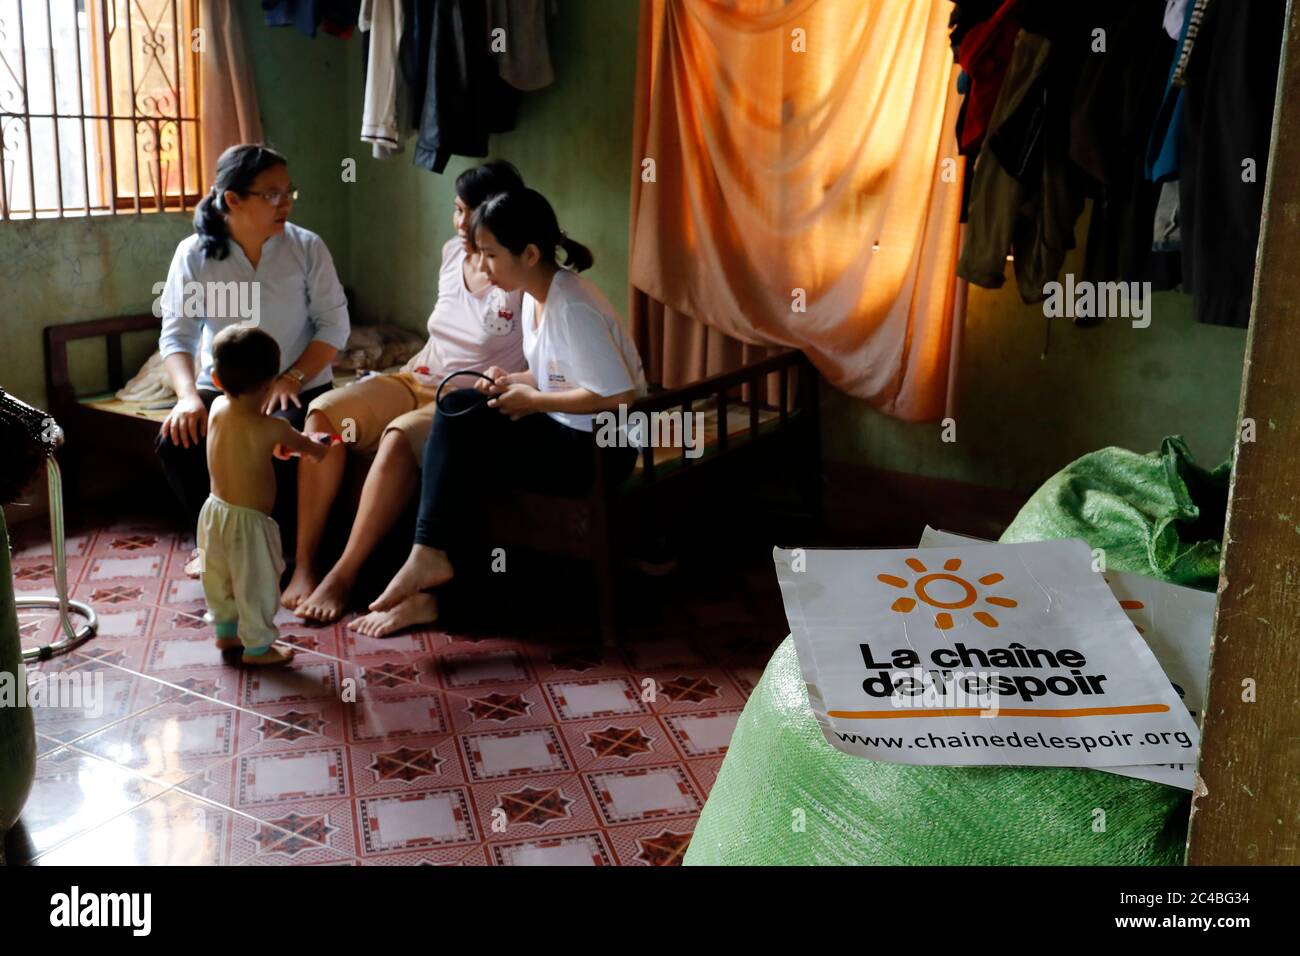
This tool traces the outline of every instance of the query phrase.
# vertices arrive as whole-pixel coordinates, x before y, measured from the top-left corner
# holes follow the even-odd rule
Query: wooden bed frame
[[[588,495],[572,499],[518,491],[505,496],[488,517],[490,543],[583,560],[592,564],[599,629],[605,643],[616,642],[619,626],[616,557],[619,545],[630,537],[642,516],[689,503],[695,506],[730,494],[729,487],[749,487],[764,467],[794,478],[802,499],[802,510],[815,517],[821,508],[820,446],[817,375],[800,352],[788,351],[681,388],[655,391],[631,405],[628,413],[707,413],[712,417],[711,441],[697,458],[687,457],[685,448],[643,449],[634,475],[611,487],[603,471],[603,458],[597,455],[597,480]],[[122,338],[129,333],[160,330],[160,320],[149,314],[107,318],[49,327],[44,330],[47,391],[50,411],[69,437],[63,450],[71,500],[83,501],[88,476],[111,476],[116,484],[162,483],[153,448],[161,414],[77,393],[69,373],[68,348],[72,341],[103,338],[106,351],[109,392],[122,388],[128,378],[123,367]]]

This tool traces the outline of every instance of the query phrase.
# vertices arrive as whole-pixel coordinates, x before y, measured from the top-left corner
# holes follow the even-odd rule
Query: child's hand
[[[313,432],[306,435],[312,440],[312,445],[307,453],[313,460],[318,462],[324,459],[333,445],[339,442],[336,436],[325,433]]]
[[[277,443],[272,450],[273,457],[282,460],[289,460],[295,457],[295,453],[290,450],[283,445]]]

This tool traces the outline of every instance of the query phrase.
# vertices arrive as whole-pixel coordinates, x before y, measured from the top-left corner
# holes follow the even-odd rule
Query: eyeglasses
[[[248,195],[258,196],[274,206],[278,206],[286,199],[294,202],[298,199],[300,192],[297,187],[292,186],[288,191],[273,190],[264,192],[248,191]]]

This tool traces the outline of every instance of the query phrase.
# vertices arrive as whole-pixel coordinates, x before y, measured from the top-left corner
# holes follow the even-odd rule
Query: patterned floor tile
[[[615,827],[606,832],[620,866],[677,866],[681,864],[698,818],[686,817],[662,822]]]
[[[741,713],[741,707],[685,713],[664,714],[660,720],[668,730],[674,744],[684,757],[692,758],[724,755]]]
[[[618,770],[587,772],[582,775],[607,826],[612,826],[673,817],[698,815],[703,806],[704,800],[699,788],[680,763],[658,766]]]
[[[550,703],[559,721],[572,721],[645,714],[650,712],[650,706],[642,699],[642,688],[627,676],[577,678],[547,682],[544,686]]]
[[[69,840],[96,827],[162,793],[165,787],[142,778],[102,759],[69,747],[60,747],[38,758],[35,779],[21,818],[33,848],[33,855],[44,853]]]
[[[492,840],[508,840],[591,829],[601,825],[580,778],[574,774],[491,780],[474,784],[473,789],[481,830]]]
[[[357,822],[361,856],[368,857],[381,853],[436,849],[443,850],[459,847],[466,849],[481,842],[480,831],[476,826],[469,792],[464,786],[404,794],[376,795],[359,798],[356,802],[355,817]]]
[[[443,735],[424,738],[409,738],[398,741],[348,744],[347,748],[353,792],[360,796],[376,794],[398,794],[420,790],[439,789],[466,782],[462,756],[454,737]]]
[[[563,724],[560,727],[578,770],[616,769],[647,764],[658,764],[679,759],[679,754],[671,742],[669,733],[656,717],[641,715],[629,716]]]
[[[291,668],[265,671],[245,669],[216,650],[200,583],[182,573],[194,541],[150,519],[126,518],[70,537],[68,570],[75,597],[89,601],[100,615],[100,635],[76,651],[29,668],[29,677],[84,672],[104,683],[96,714],[77,706],[38,711],[38,780],[24,817],[42,863],[114,863],[261,865],[677,865],[720,767],[739,715],[775,646],[788,633],[771,567],[738,570],[727,585],[713,574],[653,582],[629,642],[613,650],[582,639],[563,621],[531,633],[429,630],[382,640],[363,637],[340,624],[309,626],[285,609],[276,616],[282,640],[299,651]],[[53,569],[47,543],[30,533],[13,559],[21,592],[49,593]],[[19,616],[24,647],[53,639],[58,624],[53,613],[33,610]]]
[[[488,851],[493,865],[506,866],[615,866],[615,859],[604,834],[597,830],[586,833],[580,833],[548,838],[489,844]]]
[[[491,686],[463,692],[446,691],[447,708],[456,731],[465,732],[544,725],[554,721],[554,717],[547,703],[544,691],[536,685]]]
[[[35,864],[61,866],[73,865],[212,866],[230,863],[229,842],[237,820],[232,813],[174,791],[166,792],[37,858]]]

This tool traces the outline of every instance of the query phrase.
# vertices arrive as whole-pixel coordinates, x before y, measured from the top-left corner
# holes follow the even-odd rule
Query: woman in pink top
[[[371,376],[345,388],[329,391],[311,403],[304,430],[337,434],[344,439],[320,462],[300,461],[295,572],[281,600],[300,617],[320,622],[336,621],[344,613],[351,590],[364,563],[405,508],[418,483],[422,451],[434,417],[436,387],[451,371],[497,367],[518,371],[527,367],[522,349],[520,292],[507,293],[492,284],[477,255],[469,254],[467,232],[470,215],[477,206],[499,192],[524,188],[516,167],[504,161],[492,161],[463,172],[457,180],[453,223],[458,235],[443,246],[437,302],[428,322],[429,339],[422,351],[397,373]],[[373,458],[344,553],[323,578],[315,565],[324,526],[344,476],[347,447]],[[366,618],[353,624],[361,632],[369,630]]]

